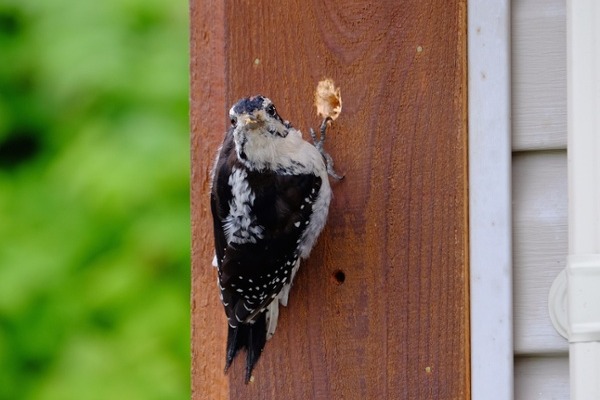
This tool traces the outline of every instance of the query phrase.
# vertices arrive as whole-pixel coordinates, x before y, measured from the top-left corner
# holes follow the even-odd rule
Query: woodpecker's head
[[[245,131],[251,134],[267,134],[285,137],[290,125],[279,116],[274,105],[271,100],[261,95],[257,95],[252,97],[241,99],[230,109],[229,114],[233,129],[239,131]]]
[[[242,99],[232,106],[229,112],[237,154],[240,159],[249,163],[255,163],[259,166],[272,162],[269,158],[273,153],[273,147],[278,146],[278,142],[286,138],[291,128],[289,122],[283,120],[278,114],[274,105],[271,100],[261,95],[251,97]]]

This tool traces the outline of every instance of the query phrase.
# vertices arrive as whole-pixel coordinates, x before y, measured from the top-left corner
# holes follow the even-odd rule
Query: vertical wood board
[[[268,342],[249,386],[243,383],[243,356],[236,360],[227,377],[228,399],[426,398],[448,399],[469,397],[469,354],[466,117],[466,1],[365,2],[345,1],[330,3],[289,1],[263,6],[245,0],[224,3],[225,86],[222,93],[207,94],[198,82],[208,79],[192,64],[193,91],[192,114],[192,143],[205,143],[192,148],[195,174],[192,179],[193,206],[203,209],[195,214],[193,302],[212,303],[211,292],[218,302],[215,286],[216,272],[210,268],[212,239],[208,235],[208,176],[214,152],[208,145],[222,140],[227,116],[225,111],[236,99],[260,93],[272,99],[283,117],[305,133],[320,123],[313,106],[313,92],[318,80],[330,76],[341,87],[344,111],[329,131],[326,147],[346,177],[342,182],[332,182],[334,196],[327,225],[309,260],[303,263],[290,296],[289,307],[281,309],[276,335]],[[214,316],[214,307],[194,307],[194,341],[210,329],[211,342],[194,342],[194,381],[196,399],[210,379],[200,375],[209,369],[211,377],[222,372],[226,322],[224,315]],[[204,39],[201,19],[192,17],[192,32]],[[214,46],[210,37],[195,50],[199,53]],[[223,356],[212,366],[214,347]],[[343,284],[334,278],[341,270],[345,276]],[[221,333],[222,344],[211,341]]]
[[[224,100],[225,92],[225,55],[224,2],[217,0],[191,0],[190,5],[191,31],[190,40],[190,72],[191,82],[190,109],[191,131],[191,246],[192,250],[191,313],[191,390],[193,399],[226,399],[229,395],[229,387],[228,380],[222,370],[225,348],[224,337],[227,331],[227,325],[222,316],[223,309],[219,299],[215,270],[211,266],[213,247],[212,225],[209,202],[210,178],[211,163],[226,127]]]

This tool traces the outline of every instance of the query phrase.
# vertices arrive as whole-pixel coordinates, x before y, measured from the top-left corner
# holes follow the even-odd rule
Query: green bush
[[[94,2],[4,0],[0,5],[0,263],[0,399],[189,399],[189,183],[188,86],[188,3],[151,0],[109,0]]]

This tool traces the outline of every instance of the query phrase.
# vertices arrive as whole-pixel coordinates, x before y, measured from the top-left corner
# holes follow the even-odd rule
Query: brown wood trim
[[[461,399],[470,397],[467,176],[466,0],[437,1],[433,0],[361,2],[352,1],[322,2],[295,1],[260,3],[245,1],[219,2],[192,0],[192,267],[192,384],[195,398],[266,399],[344,399],[399,398]],[[318,125],[312,98],[317,81],[330,76],[341,87],[344,109],[332,128],[326,146],[346,180],[333,184],[334,194],[328,225],[308,261],[303,264],[291,293],[289,307],[281,309],[278,331],[268,344],[254,372],[255,382],[243,384],[243,357],[235,362],[227,377],[222,376],[226,323],[216,289],[216,272],[211,268],[212,246],[208,192],[210,166],[227,121],[226,109],[240,97],[260,93],[273,99],[281,115],[304,132]],[[340,270],[345,275],[343,284],[335,279]]]
[[[226,129],[225,106],[225,52],[224,1],[190,0],[191,31],[190,35],[191,77],[190,108],[191,130],[191,221],[192,236],[191,329],[192,350],[191,371],[192,399],[227,399],[229,394],[229,385],[227,377],[223,373],[223,364],[225,348],[226,322],[223,318],[223,309],[220,303],[215,272],[211,262],[214,253],[213,249],[212,226],[209,202],[209,177],[211,165],[216,150]]]

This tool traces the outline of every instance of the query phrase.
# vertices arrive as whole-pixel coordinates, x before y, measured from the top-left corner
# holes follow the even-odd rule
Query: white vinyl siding
[[[567,168],[565,151],[537,151],[533,152],[521,152],[513,154],[513,205],[514,295],[514,350],[516,355],[543,355],[568,352],[568,342],[556,332],[548,316],[547,298],[550,287],[556,276],[564,269],[567,251]]]
[[[512,5],[512,95],[513,147],[515,151],[550,149],[566,149],[567,137],[567,125],[566,104],[567,100],[566,77],[566,0],[513,0]]]
[[[549,319],[547,301],[549,289],[554,279],[565,266],[567,251],[567,217],[566,108],[566,0],[513,0],[512,5],[512,72],[513,224],[515,399],[569,399],[568,354],[568,342],[556,333]]]
[[[518,362],[515,366],[515,387],[516,399],[533,400],[556,400],[569,398],[569,378],[568,380],[569,367],[568,358],[561,356],[556,357],[550,356],[548,357],[520,357]]]

